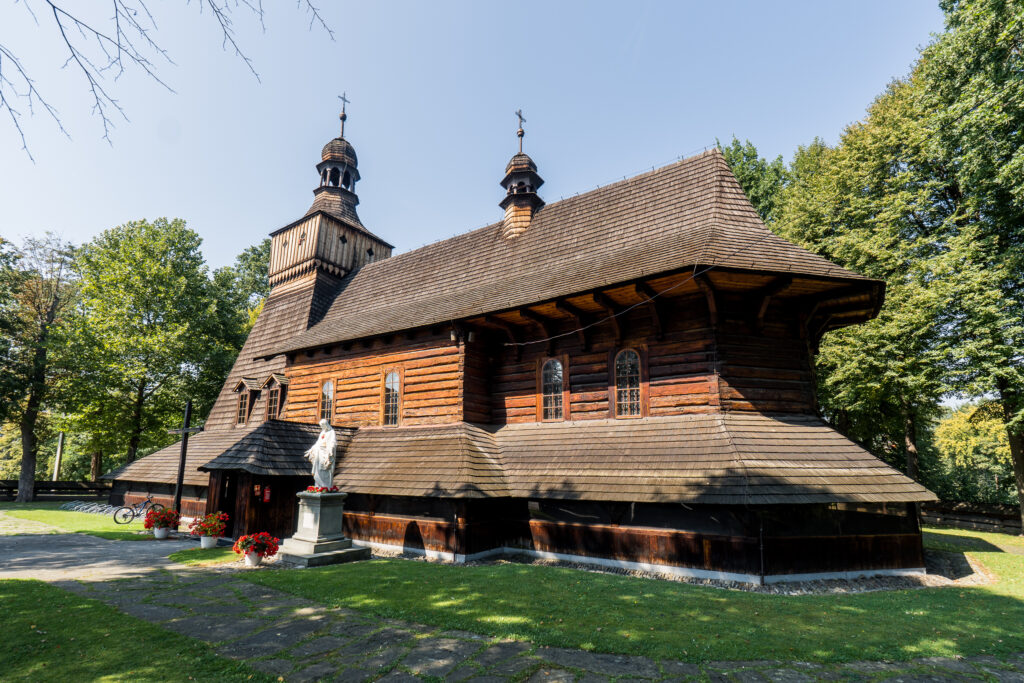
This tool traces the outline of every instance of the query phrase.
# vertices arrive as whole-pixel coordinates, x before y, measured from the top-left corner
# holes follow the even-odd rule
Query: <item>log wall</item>
[[[335,392],[332,424],[352,427],[380,425],[384,375],[391,370],[399,371],[402,381],[399,406],[399,425],[408,426],[457,422],[464,419],[463,379],[465,368],[464,348],[445,331],[426,332],[412,339],[402,336],[372,341],[369,346],[362,343],[320,351],[299,354],[285,371],[290,381],[283,419],[309,423],[318,422],[322,383],[329,379],[334,382]],[[484,417],[478,409],[475,417]]]
[[[568,385],[567,419],[576,420],[614,418],[614,359],[617,352],[630,347],[641,355],[644,415],[665,416],[721,409],[772,412],[814,413],[814,391],[807,342],[799,336],[796,312],[776,308],[773,320],[757,332],[745,315],[713,321],[703,298],[691,297],[667,306],[670,315],[661,321],[663,335],[658,340],[650,311],[640,306],[619,318],[621,341],[617,341],[615,328],[604,322],[589,330],[586,349],[576,335],[556,339],[549,348],[542,344],[525,346],[521,353],[498,346],[490,384],[492,417],[495,423],[531,422],[537,420],[539,366],[549,357],[566,358]]]

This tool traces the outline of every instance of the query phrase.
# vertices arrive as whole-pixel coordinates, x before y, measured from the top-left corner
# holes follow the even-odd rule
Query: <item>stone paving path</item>
[[[836,665],[767,661],[690,663],[544,647],[376,617],[344,609],[331,609],[292,595],[249,583],[232,570],[188,567],[168,562],[163,556],[195,541],[149,542],[108,541],[87,536],[53,535],[43,537],[11,536],[0,538],[0,579],[30,576],[47,580],[72,592],[111,604],[126,614],[213,644],[222,656],[245,661],[251,668],[291,681],[414,681],[418,680],[487,681],[704,681],[742,683],[757,681],[798,682],[824,680],[856,681],[925,682],[974,680],[1024,683],[1024,653],[1002,660],[983,656],[960,659],[933,658],[902,662],[858,662]]]

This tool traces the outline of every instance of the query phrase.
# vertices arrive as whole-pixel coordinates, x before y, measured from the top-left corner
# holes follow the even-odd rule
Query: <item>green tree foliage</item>
[[[927,138],[915,100],[915,82],[895,82],[870,106],[866,119],[847,128],[835,149],[818,141],[798,150],[790,172],[790,182],[781,195],[779,219],[772,227],[784,236],[852,270],[887,282],[886,303],[877,317],[869,322],[830,333],[822,339],[817,362],[821,410],[840,430],[891,462],[903,464],[909,475],[917,476],[920,431],[939,411],[938,401],[947,390],[948,341],[944,335],[943,314],[948,304],[949,288],[933,277],[932,261],[943,253],[932,239],[933,229],[948,220],[952,208],[942,201],[944,185],[933,178],[933,164],[922,148]]]
[[[745,193],[765,223],[770,223],[776,220],[779,206],[779,196],[788,181],[788,172],[781,155],[770,161],[760,157],[755,146],[748,140],[742,143],[734,136],[730,144],[723,147],[720,141],[716,141],[718,146]]]
[[[175,440],[165,431],[179,424],[186,399],[193,398],[199,408],[210,406],[239,347],[238,313],[221,308],[222,297],[208,275],[200,249],[200,238],[180,220],[135,221],[107,230],[81,249],[75,262],[82,281],[80,306],[65,338],[70,351],[67,377],[62,392],[68,399],[67,410],[77,431],[88,435],[87,450],[124,455],[128,460]]]
[[[18,259],[17,253],[11,244],[0,238],[0,424],[10,416],[14,404],[21,396],[23,392],[18,378],[22,373],[19,348],[15,341],[21,334],[23,319],[20,313],[18,297],[22,287],[24,275],[16,266]]]
[[[968,403],[950,412],[937,423],[934,432],[934,451],[937,462],[926,478],[926,483],[944,499],[989,503],[1011,503],[1016,501],[1015,481],[1006,429],[1004,424],[1002,407],[995,402],[985,401],[979,403]]]
[[[8,402],[2,412],[18,425],[21,453],[18,492],[18,501],[33,501],[40,439],[46,424],[45,408],[49,398],[60,358],[59,331],[76,296],[77,286],[71,269],[72,247],[50,233],[43,238],[27,238],[18,251],[16,263],[7,259],[8,271],[4,277],[15,284],[6,286],[2,314],[11,336],[4,345],[4,382]]]
[[[222,300],[222,309],[240,317],[240,332],[247,334],[254,324],[265,299],[269,294],[269,286],[268,277],[271,239],[267,238],[258,244],[245,249],[237,258],[233,266],[228,266],[218,269],[214,274],[215,286]]]
[[[926,116],[931,151],[940,161],[948,183],[960,192],[959,212],[940,237],[949,247],[946,276],[956,281],[957,291],[952,319],[959,339],[955,377],[959,391],[967,395],[996,395],[1002,408],[1020,501],[1024,504],[1024,143],[1024,3],[1019,0],[944,0],[947,30],[923,51],[919,69],[922,85],[920,100]]]
[[[245,296],[247,302],[250,307],[255,307],[269,295],[270,288],[268,278],[271,243],[271,239],[266,237],[263,241],[244,250],[236,259],[234,269],[236,276],[236,289]]]

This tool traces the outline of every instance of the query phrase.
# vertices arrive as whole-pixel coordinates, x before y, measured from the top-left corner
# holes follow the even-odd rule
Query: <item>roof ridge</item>
[[[715,149],[711,149],[695,155],[675,160],[667,164],[590,189],[559,200],[547,203],[536,212],[535,218],[546,212],[550,213],[552,209],[585,199],[599,192],[622,185],[628,184],[674,167],[693,162],[707,156],[713,156]],[[364,265],[361,270],[369,270],[397,260],[401,258],[447,242],[465,236],[491,229],[496,230],[502,225],[502,220],[494,222],[427,243],[413,249]]]

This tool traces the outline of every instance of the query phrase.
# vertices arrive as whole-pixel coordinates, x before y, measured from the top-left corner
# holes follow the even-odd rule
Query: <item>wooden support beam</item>
[[[590,316],[567,301],[563,299],[559,299],[554,302],[555,309],[562,313],[568,315],[576,329],[577,337],[582,349],[589,352],[589,338],[584,328],[590,323]]]
[[[664,310],[663,304],[657,297],[657,293],[647,282],[637,282],[635,285],[636,292],[642,298],[648,299],[647,304],[655,330],[656,339],[661,340],[664,338],[664,322],[668,320]]]
[[[718,305],[716,291],[713,284],[705,273],[695,277],[695,281],[699,289],[704,293],[708,308],[711,327],[717,329],[719,318]]]
[[[517,361],[521,358],[522,354],[521,338],[519,336],[515,326],[493,316],[484,316],[484,321],[488,324],[497,328],[504,332],[513,348],[515,352]]]
[[[617,304],[604,294],[596,291],[593,295],[594,302],[604,310],[608,315],[608,321],[612,324],[616,341],[616,346],[620,345],[623,337],[622,326],[617,316],[621,309]]]
[[[550,356],[554,348],[554,341],[552,338],[554,335],[554,321],[528,308],[518,309],[521,316],[529,320],[538,326],[541,330],[544,338],[547,339],[546,348],[546,353]]]
[[[809,340],[809,330],[811,321],[821,305],[821,300],[810,303],[811,304],[800,309],[799,316],[799,332],[801,339]]]
[[[810,338],[813,349],[816,353],[819,347],[821,338],[825,332],[827,332],[831,324],[835,321],[836,316],[832,314],[825,314],[822,320],[814,329],[814,331]]]
[[[779,294],[791,286],[794,279],[790,276],[776,278],[776,279],[756,292],[752,298],[756,301],[760,299],[754,316],[753,327],[756,333],[760,334],[763,330],[764,322],[764,317],[772,299]]]

